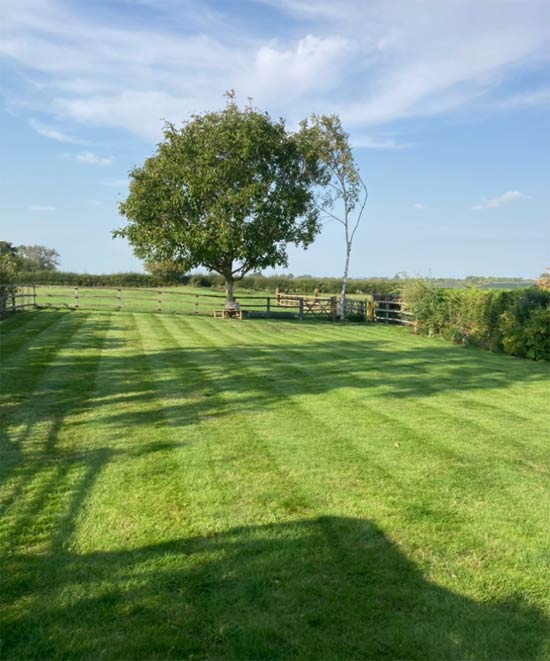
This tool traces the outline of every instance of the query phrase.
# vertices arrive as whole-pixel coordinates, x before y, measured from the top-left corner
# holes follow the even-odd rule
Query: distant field
[[[0,517],[0,658],[207,658],[550,659],[550,497],[550,366],[450,345],[386,326],[257,320],[240,322],[147,313],[40,311],[17,314],[1,322]]]

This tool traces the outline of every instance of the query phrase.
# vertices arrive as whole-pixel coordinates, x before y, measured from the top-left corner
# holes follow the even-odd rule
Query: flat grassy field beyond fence
[[[154,314],[36,311],[14,316],[1,323],[0,528],[0,658],[207,658],[546,659],[550,657],[549,433],[550,366],[463,348],[409,334],[405,329],[372,325],[336,325],[263,320],[240,322]]]

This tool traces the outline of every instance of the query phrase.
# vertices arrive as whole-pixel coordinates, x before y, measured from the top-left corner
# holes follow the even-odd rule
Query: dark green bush
[[[415,316],[418,331],[430,335],[437,335],[462,344],[471,344],[510,355],[538,360],[550,360],[550,292],[534,287],[509,291],[464,289],[445,289],[435,288],[426,281],[418,280],[403,285],[401,296]]]

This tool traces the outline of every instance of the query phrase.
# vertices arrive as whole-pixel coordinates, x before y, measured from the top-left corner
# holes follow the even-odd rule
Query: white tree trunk
[[[343,275],[341,292],[340,296],[338,316],[343,320],[345,315],[345,306],[347,283],[351,251],[351,243],[348,239],[346,242],[346,255],[344,275]]]

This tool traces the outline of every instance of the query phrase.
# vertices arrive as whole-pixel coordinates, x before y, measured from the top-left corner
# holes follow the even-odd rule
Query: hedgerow
[[[110,274],[86,274],[57,271],[37,271],[33,272],[18,272],[17,277],[18,284],[88,286],[143,287],[166,285],[187,285],[198,287],[223,289],[225,280],[222,275],[208,273],[182,274],[175,271],[159,271],[149,274],[131,272]],[[278,288],[282,291],[290,293],[312,293],[317,289],[319,293],[332,294],[340,293],[341,278],[317,278],[308,276],[296,277],[285,275],[262,276],[252,274],[237,282],[239,289],[261,291],[272,291]],[[398,281],[384,278],[370,278],[366,279],[348,279],[348,293],[369,294],[377,293],[381,294],[397,292]]]
[[[463,344],[470,344],[510,355],[537,360],[550,360],[550,292],[536,287],[531,287],[509,291],[491,291],[471,289],[445,289],[435,288],[425,281],[417,280],[403,285],[401,296],[414,315],[417,323],[417,331],[429,335],[436,335]]]

